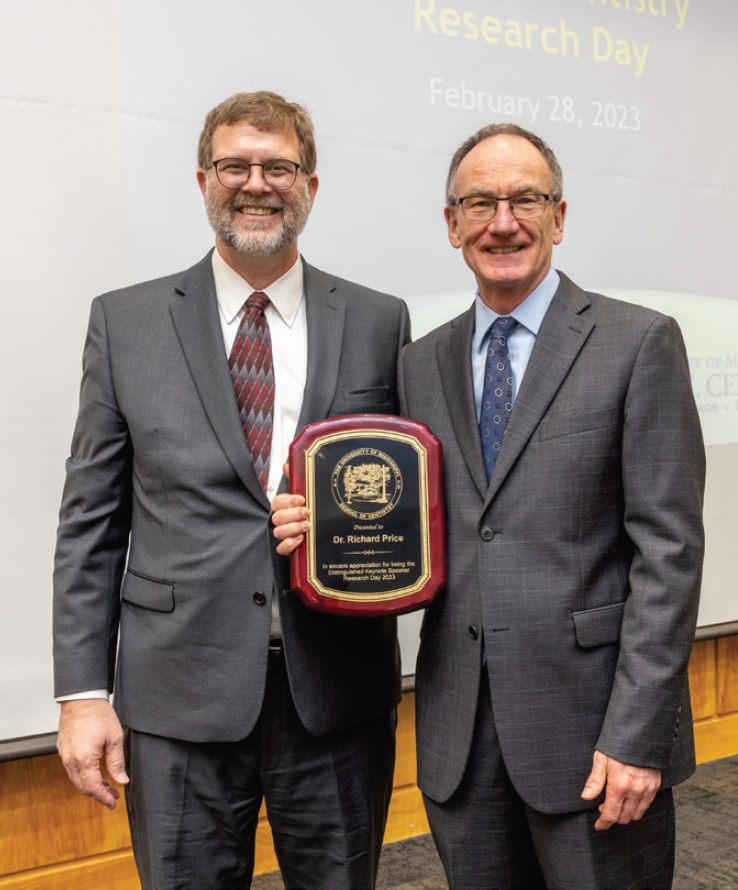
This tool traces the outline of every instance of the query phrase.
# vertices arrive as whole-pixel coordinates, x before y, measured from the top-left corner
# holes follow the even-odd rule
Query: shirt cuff
[[[59,702],[74,700],[95,699],[100,699],[109,700],[107,689],[94,689],[56,697],[55,700]]]

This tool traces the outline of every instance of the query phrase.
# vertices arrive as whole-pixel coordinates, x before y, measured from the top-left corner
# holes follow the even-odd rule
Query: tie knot
[[[264,292],[253,292],[246,301],[246,311],[253,309],[263,313],[270,301],[269,297]]]
[[[518,325],[517,320],[509,316],[499,317],[493,322],[491,328],[491,339],[501,339],[510,335]]]

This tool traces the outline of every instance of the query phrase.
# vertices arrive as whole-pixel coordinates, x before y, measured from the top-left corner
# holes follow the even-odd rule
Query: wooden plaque
[[[290,491],[304,496],[311,513],[311,530],[291,557],[291,584],[306,606],[329,613],[357,616],[395,615],[426,607],[446,581],[445,544],[441,445],[424,424],[388,415],[366,414],[333,418],[306,426],[290,447]]]

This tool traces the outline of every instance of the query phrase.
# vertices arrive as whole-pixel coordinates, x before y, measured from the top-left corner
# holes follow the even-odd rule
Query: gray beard
[[[306,184],[297,202],[291,205],[282,204],[276,197],[268,201],[250,200],[235,196],[227,205],[216,205],[212,198],[210,191],[206,188],[205,203],[207,217],[217,237],[230,249],[247,256],[266,256],[278,253],[295,243],[305,227],[310,211],[310,199]],[[264,206],[286,208],[282,215],[282,224],[278,229],[271,231],[267,230],[269,223],[251,222],[246,232],[234,224],[232,214],[238,212],[237,208],[247,203],[257,204]]]

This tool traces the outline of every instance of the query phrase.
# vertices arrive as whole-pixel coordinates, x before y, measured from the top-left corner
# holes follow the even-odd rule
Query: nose
[[[519,226],[519,222],[512,212],[508,201],[499,201],[497,207],[496,215],[489,223],[489,228],[496,233],[501,234],[508,234],[516,231]]]
[[[274,191],[264,177],[262,165],[251,164],[249,171],[249,176],[245,183],[241,186],[241,190],[251,193],[260,193]]]

